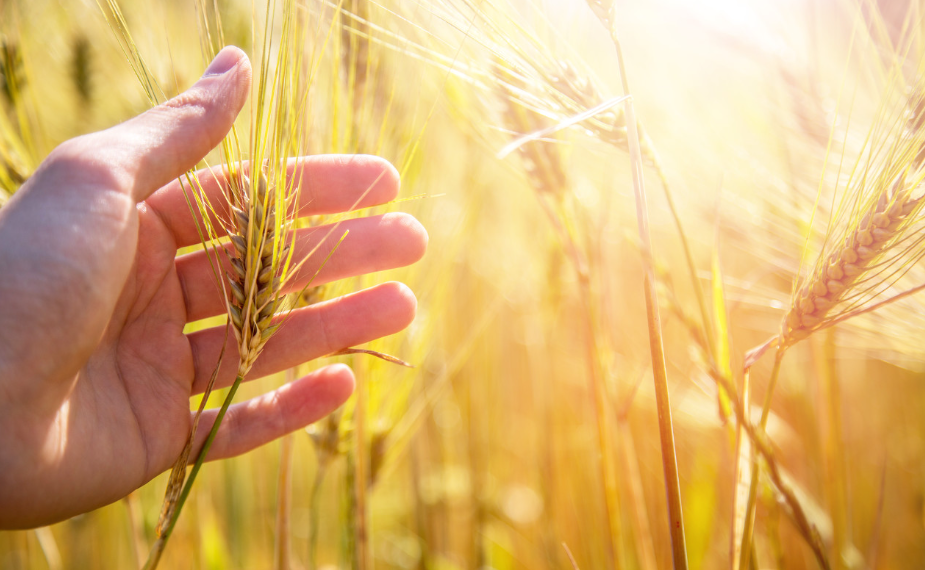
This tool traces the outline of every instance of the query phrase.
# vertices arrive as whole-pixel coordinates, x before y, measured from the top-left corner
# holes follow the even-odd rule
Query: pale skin
[[[205,388],[226,336],[224,326],[184,335],[185,324],[225,312],[225,304],[203,252],[177,256],[177,249],[199,242],[196,227],[176,178],[199,162],[224,136],[248,97],[252,67],[241,51],[228,47],[217,56],[201,80],[180,96],[116,127],[69,141],[56,148],[0,213],[0,529],[35,527],[55,522],[116,501],[171,467],[184,445],[191,424],[190,401]],[[416,300],[408,288],[398,283],[387,283],[293,312],[265,350],[247,379],[258,378],[404,329],[414,318]],[[328,364],[281,388],[231,407],[208,454],[209,461],[235,456],[316,421],[342,405],[352,392],[355,378],[348,366]],[[304,256],[324,240],[289,289],[304,287],[335,241],[347,229],[350,233],[313,284],[411,264],[423,255],[428,235],[409,214],[388,214],[345,221],[333,233],[321,228],[300,233],[295,252]],[[395,169],[382,159],[366,156],[317,156],[292,161],[290,171],[304,181],[300,215],[330,214],[387,202],[397,195],[399,183]],[[233,383],[237,359],[232,335],[216,388]],[[222,190],[222,170],[197,172],[205,190],[217,198]],[[216,414],[207,410],[198,431],[198,451]]]

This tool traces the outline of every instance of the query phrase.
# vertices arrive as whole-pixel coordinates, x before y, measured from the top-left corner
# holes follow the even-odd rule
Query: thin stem
[[[684,570],[688,567],[683,521],[681,498],[667,377],[664,349],[654,277],[654,272],[641,153],[633,102],[631,98],[626,101],[626,120],[638,224],[643,249],[645,269],[644,283],[651,357],[658,415],[661,448],[667,499],[674,569]],[[617,54],[624,93],[630,94],[621,44],[612,24],[610,31]]]
[[[278,480],[276,526],[275,547],[275,569],[280,570],[288,570],[290,566],[290,550],[291,490],[291,479],[293,444],[293,434],[288,434],[282,438],[281,442]]]
[[[39,545],[41,551],[50,570],[60,570],[63,568],[61,555],[53,534],[50,528],[46,526],[35,529],[34,533]]]
[[[748,568],[748,558],[751,553],[751,546],[753,538],[759,473],[758,455],[752,450],[751,474],[748,498],[746,505],[745,524],[740,545],[740,559],[738,568],[743,569]],[[769,414],[772,397],[780,371],[782,361],[786,349],[779,348],[776,352],[775,358],[762,410],[759,428],[764,433]],[[746,418],[748,404],[746,400]]]
[[[170,521],[163,534],[158,538],[153,547],[148,560],[143,570],[154,570],[157,566],[167,542],[174,528],[197,475],[212,444],[222,421],[240,384],[244,378],[239,374],[230,388],[199,454],[188,476],[177,501],[176,507]]]
[[[586,359],[589,371],[589,390],[593,398],[598,450],[600,457],[599,467],[606,514],[605,531],[609,539],[606,543],[608,567],[625,567],[624,550],[621,545],[622,530],[620,520],[620,507],[615,467],[612,455],[613,451],[612,436],[607,421],[608,400],[598,336],[598,328],[587,259],[578,246],[570,225],[562,222],[566,217],[561,211],[561,204],[553,203],[539,194],[539,202],[551,225],[556,232],[575,273],[579,287],[579,294],[585,314],[588,353]]]
[[[730,535],[732,556],[730,562],[730,569],[735,570],[746,570],[741,564],[752,557],[751,553],[747,554],[742,551],[743,546],[741,541],[740,528],[744,534],[748,518],[746,509],[751,489],[751,480],[749,476],[749,485],[743,498],[740,494],[740,488],[745,485],[743,479],[746,468],[751,474],[751,466],[755,459],[755,449],[743,429],[741,422],[737,422],[735,430],[735,486],[733,516],[733,531]],[[743,376],[742,385],[742,399],[745,403],[750,401],[750,370],[746,369]],[[744,422],[751,422],[749,407],[746,404],[744,408]],[[727,367],[724,372],[731,373]],[[724,394],[724,390],[719,390],[720,394]],[[745,504],[741,504],[744,497]]]
[[[137,566],[142,567],[145,562],[145,553],[147,549],[143,532],[143,520],[139,505],[139,501],[137,492],[133,492],[124,498],[124,503],[126,507],[130,533],[132,538],[131,545],[132,556]]]
[[[609,536],[608,547],[609,560],[611,567],[616,563],[618,568],[625,567],[621,542],[622,530],[620,522],[620,507],[616,471],[612,457],[613,447],[611,433],[607,420],[608,403],[600,352],[598,346],[591,295],[591,289],[587,277],[579,276],[582,301],[585,310],[588,333],[588,364],[590,371],[590,387],[594,397],[594,411],[598,434],[598,442],[600,454],[600,468],[604,494],[607,518],[606,528]]]
[[[708,371],[721,390],[725,391],[733,405],[733,409],[738,423],[745,431],[758,453],[763,457],[768,468],[768,473],[774,485],[783,497],[798,531],[803,537],[811,548],[820,566],[826,570],[831,568],[818,532],[814,525],[810,523],[807,516],[795,494],[784,481],[773,452],[771,445],[763,431],[749,421],[745,412],[745,405],[736,395],[736,390],[733,381],[713,366]]]
[[[679,480],[667,379],[667,373],[654,285],[648,273],[645,279],[645,296],[650,335],[650,347],[656,396],[662,459],[665,481],[674,568],[678,570],[687,569],[687,558]]]
[[[714,336],[709,334],[710,326],[710,320],[703,290],[697,277],[696,268],[688,239],[675,205],[669,183],[657,155],[653,149],[651,158],[654,169],[661,183],[668,206],[681,243],[689,275],[698,304],[705,333],[707,348],[711,357],[716,358],[716,348]]]
[[[607,392],[602,368],[590,279],[587,262],[569,228],[561,222],[562,216],[554,211],[552,205],[540,197],[540,202],[552,225],[559,235],[576,275],[579,286],[579,294],[585,314],[588,353],[586,359],[589,371],[589,389],[594,401],[594,412],[597,431],[597,441],[600,458],[599,467],[606,514],[605,529],[609,539],[606,543],[608,566],[612,568],[619,561],[618,567],[623,567],[623,550],[620,545],[622,534],[619,515],[620,509],[615,470],[611,455],[613,449],[610,432],[607,422]]]
[[[562,545],[565,551],[573,570],[580,570],[578,565],[571,551],[565,542],[563,542]]]
[[[762,410],[762,414],[760,420],[760,427],[763,432],[766,428],[768,419],[773,395],[779,376],[782,361],[787,347],[777,349],[775,359],[764,400]]]
[[[294,445],[294,437],[291,433],[281,438],[280,456],[278,480],[275,549],[276,558],[275,562],[277,570],[288,570],[290,566],[290,535],[291,513],[291,493],[292,461]],[[297,368],[291,368],[286,371],[286,383],[290,385],[296,378]]]
[[[368,480],[367,474],[366,417],[366,385],[362,383],[357,386],[354,419],[355,456],[354,477],[355,539],[355,553],[354,567],[358,570],[370,570],[371,564],[368,536],[367,503],[367,496]]]
[[[618,423],[621,445],[620,444],[622,464],[630,487],[631,504],[634,526],[634,533],[640,570],[655,570],[657,567],[655,551],[649,518],[647,513],[639,460],[628,422],[627,418],[620,418]]]
[[[309,533],[308,570],[315,570],[317,567],[317,549],[319,533],[320,510],[320,497],[325,474],[326,475],[327,459],[319,460],[316,474],[312,485],[310,502],[309,521],[310,526]]]
[[[847,489],[845,459],[842,443],[842,421],[840,388],[836,366],[836,357],[835,328],[830,328],[826,332],[819,362],[821,370],[822,387],[826,422],[825,455],[828,474],[827,480],[832,484],[826,485],[832,515],[833,529],[833,565],[836,570],[840,570],[845,566],[841,554],[850,542],[850,519],[846,504]]]

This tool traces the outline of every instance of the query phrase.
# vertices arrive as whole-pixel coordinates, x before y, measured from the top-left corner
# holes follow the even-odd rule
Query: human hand
[[[199,242],[195,224],[176,178],[193,166],[221,141],[245,102],[251,81],[251,67],[242,51],[228,47],[216,57],[201,80],[180,96],[116,127],[67,141],[56,149],[0,212],[0,445],[0,528],[27,528],[55,522],[115,501],[170,467],[182,450],[191,425],[190,397],[202,393],[217,362],[225,336],[225,326],[184,334],[185,324],[226,311],[204,251],[177,257],[177,249]],[[293,311],[258,360],[249,378],[265,376],[341,349],[403,330],[412,320],[417,302],[404,284],[386,283],[348,296]],[[348,366],[329,365],[283,387],[229,409],[207,457],[211,460],[238,455],[317,420],[340,406],[352,392],[354,379]],[[398,193],[398,174],[385,160],[366,156],[318,156],[292,161],[290,170],[303,181],[300,215],[328,214],[390,201]],[[342,222],[336,233],[351,232],[312,285],[413,263],[423,255],[428,236],[409,214],[388,214]],[[299,232],[294,257],[306,256],[330,232],[323,227]],[[233,383],[237,360],[232,336],[215,388]],[[306,284],[330,248],[310,258],[289,287],[296,291]],[[197,173],[205,192],[220,196],[222,171]],[[207,410],[198,428],[194,459],[216,415]]]

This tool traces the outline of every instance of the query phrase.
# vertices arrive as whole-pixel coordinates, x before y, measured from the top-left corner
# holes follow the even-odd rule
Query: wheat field
[[[209,59],[203,46],[237,45],[258,61],[266,13],[281,14],[267,29],[272,51],[298,54],[302,108],[292,144],[303,154],[360,153],[384,156],[402,176],[400,199],[368,211],[297,222],[306,226],[372,213],[409,212],[430,233],[427,256],[411,267],[331,283],[292,299],[270,290],[280,303],[314,303],[389,280],[403,281],[418,295],[418,314],[408,330],[357,348],[393,356],[411,367],[363,352],[329,357],[292,371],[239,385],[234,401],[256,396],[322,364],[344,361],[357,372],[357,393],[334,416],[236,459],[204,464],[160,559],[160,568],[504,570],[524,569],[791,568],[877,569],[925,567],[925,298],[925,210],[925,6],[913,0],[733,0],[626,2],[562,0],[275,0],[268,9],[262,0],[76,2],[8,0],[0,4],[0,208],[56,145],[75,136],[112,126],[151,107],[111,16],[118,5],[146,70],[169,98],[191,85]],[[0,569],[141,568],[156,541],[169,472],[119,502],[43,529],[0,532]],[[236,339],[245,345],[264,329],[235,321]],[[245,130],[256,113],[283,111],[245,106],[237,124]],[[220,407],[228,390],[215,390],[207,406]],[[222,37],[205,37],[203,21],[221,29]],[[281,43],[286,23],[303,34]],[[190,324],[189,332],[216,324],[216,319]],[[262,193],[264,213],[276,206]]]

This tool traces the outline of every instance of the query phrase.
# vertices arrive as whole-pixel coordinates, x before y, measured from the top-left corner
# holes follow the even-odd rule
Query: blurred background
[[[623,94],[614,44],[589,5],[576,0],[298,0],[308,35],[304,53],[311,75],[306,147],[313,153],[372,153],[389,158],[403,174],[402,200],[373,210],[402,210],[418,216],[430,234],[429,252],[417,266],[328,285],[305,301],[334,297],[383,280],[402,280],[418,294],[419,314],[409,330],[366,346],[411,362],[412,370],[365,356],[340,357],[357,371],[358,392],[339,413],[285,440],[203,469],[162,560],[162,568],[546,569],[669,568],[672,557],[643,292],[643,269],[622,103],[498,156],[517,137],[551,127]],[[736,568],[737,458],[735,419],[722,409],[710,370],[723,354],[731,376],[741,384],[745,352],[778,333],[796,281],[814,263],[843,173],[872,145],[870,126],[891,115],[919,85],[924,29],[920,3],[859,0],[662,0],[640,3],[619,0],[611,7],[643,136],[646,181],[690,568]],[[788,351],[774,395],[767,430],[779,467],[820,537],[833,568],[925,568],[925,306],[913,296],[815,335]],[[98,5],[92,1],[6,0],[0,3],[0,201],[14,192],[55,145],[71,137],[117,124],[150,106]],[[166,473],[116,504],[37,531],[0,532],[0,568],[103,568],[140,566],[152,541],[166,482]],[[119,2],[137,47],[169,96],[187,88],[204,69],[196,2]],[[816,560],[772,481],[761,476],[750,568],[818,568]],[[218,0],[203,9],[221,19],[225,41],[254,54],[266,10],[259,0]],[[762,405],[773,358],[765,356],[751,369],[751,405]],[[243,384],[238,402],[287,381],[284,374]],[[921,283],[925,272],[913,266],[891,288]],[[247,129],[248,107],[238,121]]]

